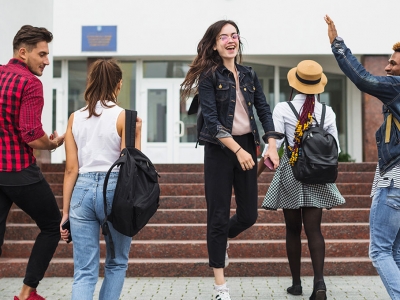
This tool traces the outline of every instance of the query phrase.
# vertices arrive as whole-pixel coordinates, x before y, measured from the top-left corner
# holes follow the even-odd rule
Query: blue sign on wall
[[[116,51],[117,26],[82,26],[82,51]]]

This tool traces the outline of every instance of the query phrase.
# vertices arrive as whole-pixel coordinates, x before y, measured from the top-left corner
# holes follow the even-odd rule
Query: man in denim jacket
[[[325,20],[328,25],[328,34],[333,52],[339,66],[346,76],[356,85],[358,89],[379,99],[383,104],[384,122],[376,133],[376,139],[378,151],[378,164],[371,192],[372,201],[370,213],[370,244],[369,255],[383,282],[391,299],[400,299],[400,145],[399,141],[400,127],[400,43],[396,43],[393,47],[394,52],[391,56],[385,70],[388,76],[374,76],[365,70],[344,43],[343,39],[338,36],[334,23],[329,16],[325,16]]]

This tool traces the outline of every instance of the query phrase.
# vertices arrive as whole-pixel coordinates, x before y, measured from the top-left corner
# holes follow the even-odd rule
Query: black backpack
[[[188,110],[188,115],[197,114],[197,127],[196,125],[197,131],[197,141],[196,146],[197,148],[197,144],[204,145],[204,141],[203,141],[199,139],[201,130],[203,126],[204,122],[204,118],[202,113],[199,98],[197,93],[193,98],[190,106]],[[216,81],[216,76],[214,71],[212,71],[212,76],[214,89],[216,88],[217,80]],[[251,69],[251,70],[251,77],[254,81],[255,73],[253,69]]]
[[[107,221],[111,222],[113,226],[118,232],[131,237],[138,233],[147,223],[157,210],[159,206],[160,186],[159,188],[158,177],[160,177],[150,159],[139,150],[135,148],[135,134],[137,111],[125,110],[126,114],[125,129],[125,139],[126,147],[121,152],[119,159],[111,166],[106,175],[103,188],[103,194],[105,217],[102,226],[102,231],[104,235],[109,235],[112,257],[115,257],[113,244]],[[107,216],[107,212],[106,193],[109,176],[112,170],[116,166],[120,167],[117,183],[114,196],[111,214]]]
[[[338,147],[334,136],[323,129],[326,110],[326,105],[322,103],[322,114],[320,124],[319,124],[304,131],[301,142],[299,152],[299,156],[292,169],[294,176],[300,182],[308,184],[318,184],[333,183],[336,181],[338,173]],[[299,115],[290,100],[288,103],[298,120],[299,119]],[[287,148],[289,159],[291,155],[290,150]],[[286,143],[288,146],[289,144],[285,135]]]

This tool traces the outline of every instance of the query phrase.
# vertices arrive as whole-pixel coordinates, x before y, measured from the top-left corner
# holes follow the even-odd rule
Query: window
[[[53,78],[61,78],[61,72],[62,62],[60,61],[53,61]]]
[[[271,113],[274,106],[274,67],[266,65],[249,63],[245,63],[244,65],[252,67],[255,72],[260,83],[263,89],[263,91],[266,96],[267,103],[270,105]],[[262,138],[264,131],[262,125],[258,118],[256,116],[256,122],[257,126],[260,136],[260,149],[262,153],[265,144]],[[253,106],[254,115],[257,116],[257,112]]]
[[[146,78],[184,78],[189,69],[189,66],[191,62],[187,61],[145,61],[143,64],[143,77]]]
[[[120,106],[126,109],[130,109],[135,110],[136,108],[136,62],[124,62],[119,63],[123,73],[123,82],[121,91],[118,97],[118,101]]]
[[[68,64],[68,116],[72,114],[75,111],[85,106],[84,93],[86,87],[87,73],[87,60],[83,61],[69,61]]]

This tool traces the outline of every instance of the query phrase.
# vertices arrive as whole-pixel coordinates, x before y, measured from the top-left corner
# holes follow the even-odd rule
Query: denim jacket
[[[352,54],[350,50],[344,43],[335,40],[332,45],[332,51],[341,69],[348,78],[356,85],[358,89],[379,99],[383,104],[382,111],[384,115],[384,121],[380,128],[376,131],[376,140],[378,151],[378,159],[380,174],[381,176],[395,166],[400,164],[400,132],[394,119],[400,120],[400,76],[374,76],[365,70],[361,64]]]
[[[211,70],[205,72],[200,75],[198,91],[200,105],[204,119],[204,123],[200,133],[199,140],[205,141],[221,145],[221,147],[225,147],[217,138],[231,136],[236,102],[236,86],[234,76],[226,67],[222,65],[217,68],[215,72],[216,83],[214,84]],[[282,133],[275,132],[271,111],[256,75],[252,79],[251,68],[236,64],[236,67],[239,72],[239,80],[240,88],[245,100],[251,128],[256,146],[260,146],[260,138],[253,112],[253,106],[256,108],[257,114],[262,125],[265,133],[263,137],[264,142],[268,144],[268,138],[272,137],[279,139],[283,137]]]

